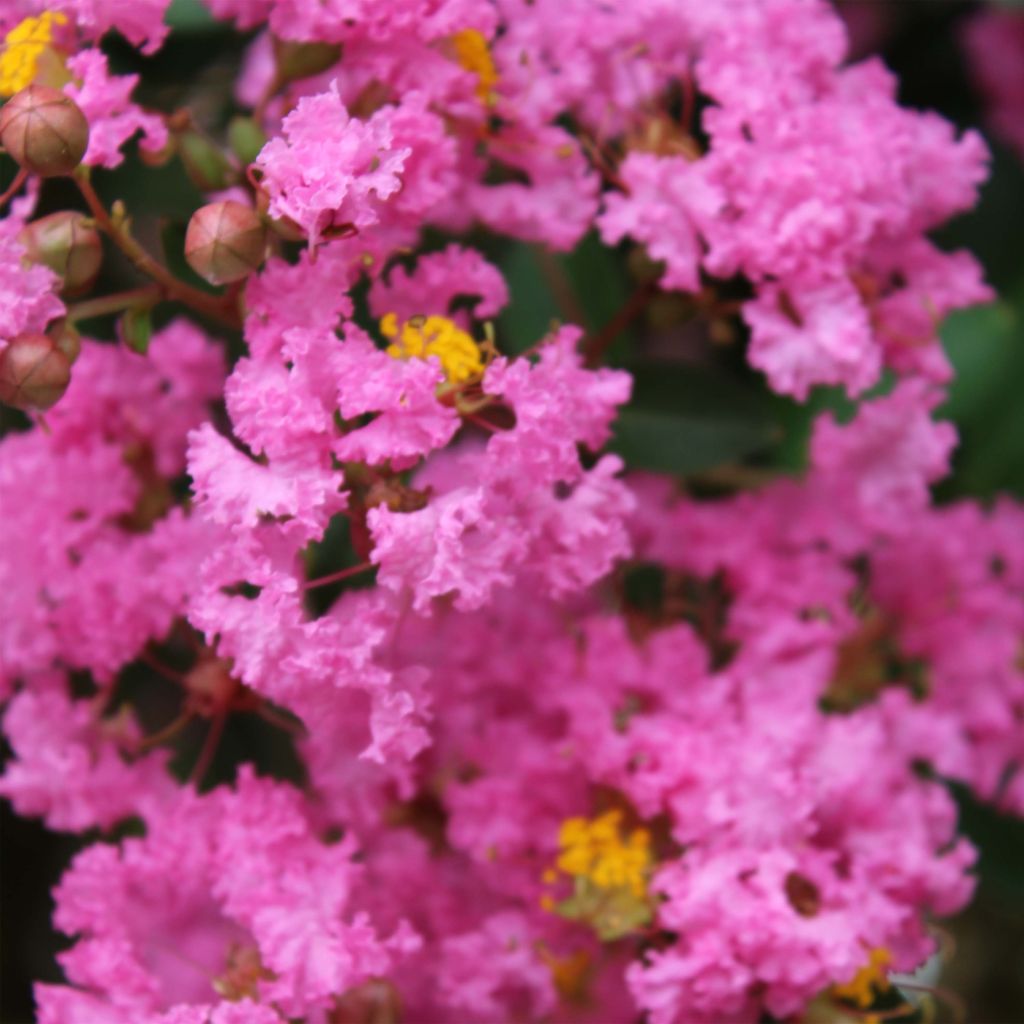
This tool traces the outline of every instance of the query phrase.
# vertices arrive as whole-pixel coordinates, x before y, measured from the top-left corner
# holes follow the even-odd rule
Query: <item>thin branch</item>
[[[552,252],[539,245],[533,247],[535,257],[555,299],[562,316],[568,322],[583,325],[587,323],[586,313],[577,295],[573,285],[563,266]]]
[[[656,282],[647,282],[638,287],[626,302],[599,333],[584,341],[583,350],[585,361],[590,368],[600,364],[608,349],[618,336],[642,313],[658,290]]]
[[[19,168],[10,187],[0,195],[0,209],[18,192],[27,179],[28,173],[25,168]]]
[[[156,284],[93,298],[68,306],[67,317],[71,322],[75,322],[122,311],[129,308],[150,306],[160,299],[163,291]]]
[[[376,567],[371,561],[366,561],[357,565],[323,577],[308,581],[303,584],[303,589],[308,590],[331,584],[351,577]]]
[[[218,712],[213,718],[198,759],[193,767],[188,781],[198,789],[209,769],[214,757],[226,724],[228,713],[226,708]]]
[[[74,178],[97,224],[123,252],[137,269],[157,282],[167,298],[175,299],[210,317],[234,328],[241,326],[237,309],[230,308],[222,296],[215,296],[195,288],[179,280],[165,267],[151,256],[131,235],[123,226],[115,223],[85,173],[77,173]]]
[[[138,751],[144,753],[164,743],[178,735],[194,717],[191,713],[183,713],[162,729],[145,737],[139,744]]]

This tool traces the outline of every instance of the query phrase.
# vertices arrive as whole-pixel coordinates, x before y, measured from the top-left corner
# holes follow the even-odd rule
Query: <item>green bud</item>
[[[229,144],[233,152],[242,163],[248,165],[254,161],[267,141],[267,137],[254,119],[246,117],[236,116],[229,122],[227,134]]]
[[[48,333],[58,350],[64,354],[70,364],[74,364],[81,352],[81,336],[77,329],[67,319],[63,319],[50,326]]]
[[[229,185],[233,171],[230,161],[220,149],[199,133],[191,130],[187,130],[176,136],[178,152],[190,180],[202,191],[211,191],[222,190]]]
[[[341,58],[341,45],[322,42],[302,42],[283,40],[275,36],[272,41],[278,81],[283,84],[318,74],[330,68]]]
[[[45,265],[55,272],[62,280],[62,291],[67,295],[81,294],[89,289],[99,272],[103,256],[102,245],[99,234],[83,214],[72,211],[60,211],[31,222],[20,232],[19,239],[25,247],[29,258],[35,263]]]
[[[153,329],[152,325],[151,308],[148,306],[127,308],[120,318],[120,333],[123,341],[131,350],[141,355],[145,355],[148,351]]]

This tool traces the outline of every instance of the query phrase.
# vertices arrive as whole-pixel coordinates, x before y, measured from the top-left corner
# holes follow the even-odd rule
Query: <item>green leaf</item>
[[[735,418],[710,419],[682,412],[670,413],[626,407],[620,414],[615,426],[610,450],[620,454],[630,468],[681,474],[702,472],[766,449],[774,441],[775,433],[763,424]]]
[[[765,451],[778,441],[781,435],[772,412],[772,402],[767,394],[711,368],[649,363],[630,367],[634,377],[634,394],[631,403],[619,413],[610,449],[621,455],[630,468],[682,474],[697,473]]]
[[[529,247],[516,244],[499,264],[510,291],[510,302],[497,319],[498,344],[503,353],[518,354],[536,343],[547,333],[553,320],[560,319],[560,311],[547,281]]]
[[[165,23],[175,30],[188,31],[202,31],[218,27],[218,23],[204,4],[199,0],[173,0],[165,15]]]
[[[254,119],[242,116],[235,116],[228,125],[228,142],[235,156],[244,164],[252,163],[268,140],[262,129]]]
[[[1004,490],[1024,495],[1024,404],[1020,400],[1020,382],[1024,377],[1024,288],[1018,288],[996,303],[961,311],[949,317],[942,329],[943,342],[956,371],[948,399],[939,413],[954,420],[960,433],[960,445],[954,455],[954,477],[944,488],[945,495],[966,494],[986,497]]]

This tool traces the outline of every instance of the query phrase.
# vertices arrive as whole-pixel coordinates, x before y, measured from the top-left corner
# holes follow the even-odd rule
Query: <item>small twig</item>
[[[19,168],[10,187],[0,195],[0,209],[18,192],[27,179],[28,173],[25,168]]]
[[[76,173],[75,180],[97,224],[123,252],[137,269],[157,282],[161,286],[165,296],[183,303],[208,316],[234,328],[240,327],[238,312],[227,305],[223,296],[215,296],[197,289],[179,280],[165,267],[156,260],[120,225],[115,223],[90,182],[86,173]]]
[[[332,584],[377,567],[372,562],[366,561],[355,566],[344,569],[332,574],[312,580],[310,580],[303,584],[303,590],[308,590]]]
[[[505,429],[485,419],[480,415],[473,413],[463,413],[462,418],[466,421],[471,423],[491,433],[503,433]]]
[[[600,364],[607,350],[623,330],[641,314],[657,291],[656,282],[647,282],[638,287],[626,302],[599,333],[584,341],[583,352],[587,366],[592,367]]]
[[[139,744],[138,751],[144,753],[162,744],[178,735],[182,730],[195,717],[190,713],[183,713],[162,729],[145,737]]]
[[[226,707],[217,713],[212,720],[200,754],[189,776],[189,782],[198,789],[209,769],[214,757],[228,717],[228,711]]]
[[[568,322],[583,325],[587,323],[586,313],[564,268],[557,258],[547,249],[539,245],[533,247],[535,257],[550,287],[563,318]]]
[[[139,652],[138,658],[151,669],[168,679],[173,681],[181,685],[185,685],[185,675],[167,667],[146,650]]]
[[[308,732],[302,722],[293,720],[271,708],[264,701],[255,707],[255,713],[264,720],[296,737],[304,737]]]
[[[160,299],[162,292],[156,284],[135,289],[128,290],[79,302],[68,307],[67,316],[69,321],[76,322],[136,307],[144,307],[154,304]]]

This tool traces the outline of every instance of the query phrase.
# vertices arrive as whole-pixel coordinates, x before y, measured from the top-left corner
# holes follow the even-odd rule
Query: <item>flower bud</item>
[[[266,135],[254,119],[240,116],[236,116],[229,123],[227,133],[228,141],[233,153],[243,164],[248,165],[254,161],[267,141]]]
[[[233,171],[231,164],[226,155],[216,145],[194,130],[186,130],[175,136],[177,150],[190,181],[199,189],[205,192],[225,189],[231,182]]]
[[[207,281],[216,285],[239,281],[257,269],[263,262],[266,246],[266,228],[256,212],[241,203],[229,200],[209,204],[197,210],[189,222],[185,242],[185,256],[192,269]]]
[[[25,227],[19,237],[31,261],[47,266],[62,278],[62,292],[72,295],[87,291],[97,277],[102,261],[102,244],[98,233],[81,213],[70,211],[61,211],[36,220]]]
[[[56,347],[67,359],[70,365],[75,363],[81,351],[81,336],[77,329],[66,319],[60,319],[55,325],[51,325],[48,331],[48,335],[53,340]]]
[[[300,42],[279,39],[275,36],[273,40],[273,48],[278,80],[283,84],[318,74],[332,67],[341,58],[341,47],[337,44],[322,42]]]
[[[88,147],[89,127],[86,118],[75,102],[56,89],[33,84],[15,94],[0,110],[0,144],[22,168],[45,178],[70,174],[80,163]]]
[[[23,410],[46,410],[53,406],[63,395],[70,381],[70,363],[66,355],[58,349],[54,341],[45,335],[27,333],[16,336],[0,354],[0,401]]]

